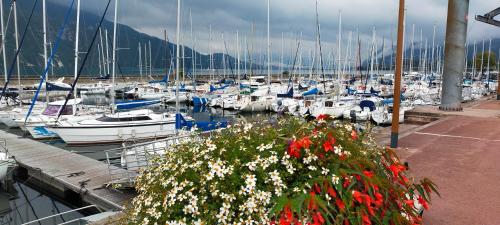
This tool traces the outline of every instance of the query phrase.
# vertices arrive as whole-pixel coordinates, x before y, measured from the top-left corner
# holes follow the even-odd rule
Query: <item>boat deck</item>
[[[20,171],[24,172],[30,182],[35,182],[45,189],[62,197],[67,198],[89,204],[93,204],[98,206],[105,210],[122,210],[124,205],[128,203],[130,199],[134,197],[134,193],[117,191],[107,187],[111,180],[108,165],[102,162],[43,143],[28,138],[24,138],[0,129],[0,138],[5,141],[6,148],[15,159],[20,167]],[[113,170],[124,170],[119,168],[113,168]]]

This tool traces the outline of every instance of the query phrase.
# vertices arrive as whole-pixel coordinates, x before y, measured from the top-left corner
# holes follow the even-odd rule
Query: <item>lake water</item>
[[[34,188],[22,183],[21,181],[15,181],[6,185],[2,185],[2,189],[0,189],[0,223],[7,225],[16,225],[25,223],[53,215],[68,211],[77,207],[61,201],[54,197],[37,190]],[[47,219],[39,222],[32,223],[32,224],[45,225],[57,224],[66,222],[83,217],[84,215],[79,212],[73,212]]]

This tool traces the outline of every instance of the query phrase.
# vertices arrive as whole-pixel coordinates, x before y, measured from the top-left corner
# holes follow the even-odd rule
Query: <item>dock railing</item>
[[[40,225],[40,222],[45,221],[48,219],[49,219],[62,216],[67,214],[84,210],[88,209],[93,208],[97,209],[99,212],[103,212],[95,205],[91,205],[83,207],[75,209],[52,215],[35,220],[24,223],[21,225],[26,225],[30,224],[39,223]],[[74,223],[78,221],[83,218],[83,217],[61,223],[59,224],[67,224]]]
[[[107,150],[105,151],[106,157],[106,162],[108,166],[108,171],[111,178],[110,185],[115,188],[129,188],[133,187],[135,180],[141,169],[146,169],[154,165],[153,160],[156,157],[164,155],[166,151],[174,145],[179,144],[185,141],[196,139],[193,135],[189,135],[181,134],[181,135],[153,141],[143,143],[128,145],[124,144],[123,147]]]

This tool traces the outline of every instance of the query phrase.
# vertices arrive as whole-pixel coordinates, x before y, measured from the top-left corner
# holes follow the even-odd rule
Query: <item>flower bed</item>
[[[212,137],[200,142],[181,144],[154,161],[157,166],[142,172],[137,181],[137,190],[139,194],[132,202],[127,217],[127,223],[141,224],[420,224],[421,220],[418,208],[422,207],[427,209],[431,194],[435,189],[434,184],[427,179],[415,181],[409,177],[405,166],[401,165],[395,153],[389,149],[378,147],[367,133],[359,133],[349,124],[338,123],[325,116],[320,116],[317,121],[307,122],[300,119],[286,119],[273,124],[238,124],[217,133]]]

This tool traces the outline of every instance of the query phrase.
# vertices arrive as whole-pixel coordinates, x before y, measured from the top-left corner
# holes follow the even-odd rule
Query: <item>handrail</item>
[[[85,209],[92,208],[96,208],[99,212],[103,212],[95,205],[91,205],[87,206],[75,209],[60,213],[45,217],[35,220],[25,223],[21,224],[24,225],[31,224],[37,222],[38,222],[51,218],[59,216],[70,213],[79,211]]]

